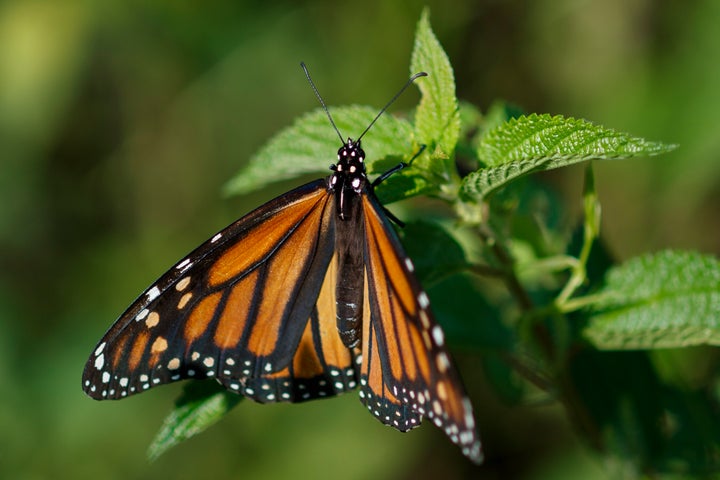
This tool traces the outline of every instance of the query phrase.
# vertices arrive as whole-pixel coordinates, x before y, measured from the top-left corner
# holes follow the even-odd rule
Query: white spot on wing
[[[444,335],[442,329],[437,324],[432,330],[432,335],[436,345],[441,346],[444,344]]]
[[[148,303],[149,302],[151,302],[155,299],[160,295],[160,291],[158,287],[157,286],[153,286],[146,294]]]
[[[94,353],[96,356],[103,352],[104,349],[106,345],[106,342],[103,342],[97,347]]]
[[[176,267],[176,269],[182,271],[180,272],[184,272],[191,267],[193,263],[191,262],[189,258],[186,258],[186,259],[179,263]]]
[[[425,292],[421,292],[418,296],[417,300],[418,300],[419,304],[422,309],[426,309],[429,305],[429,300]]]
[[[405,260],[405,264],[409,272],[414,272],[414,266],[410,258],[406,257]]]
[[[216,235],[212,237],[211,242],[211,243],[215,243],[216,242],[222,237],[222,233],[217,233]]]
[[[442,373],[446,372],[450,365],[449,359],[445,353],[444,352],[440,352],[436,357],[436,361],[437,367],[440,371]]]
[[[95,360],[94,365],[97,370],[101,370],[103,368],[104,364],[104,354],[101,354],[97,356]]]

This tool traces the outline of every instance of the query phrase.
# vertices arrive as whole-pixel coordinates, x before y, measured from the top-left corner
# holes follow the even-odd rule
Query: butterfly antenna
[[[322,106],[331,124],[337,133],[340,139],[341,143],[346,143],[342,135],[336,125],[326,105],[317,88],[312,80],[308,70],[303,61],[300,64],[312,89]]]
[[[391,99],[379,112],[376,116],[368,126],[358,138],[356,141],[359,141],[370,129],[378,119],[389,107],[417,78],[422,77],[428,76],[427,72],[420,72],[411,76],[409,80],[406,83]]]

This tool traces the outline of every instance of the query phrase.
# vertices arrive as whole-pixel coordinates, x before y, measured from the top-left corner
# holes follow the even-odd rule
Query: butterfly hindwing
[[[316,304],[328,294],[321,295],[332,256],[334,237],[334,199],[327,191],[326,180],[317,180],[269,202],[223,230],[172,268],[136,300],[103,337],[86,365],[83,376],[83,387],[91,397],[99,399],[121,398],[158,385],[186,378],[216,377],[228,388],[260,401],[298,401],[335,393],[335,387],[323,389],[339,371],[344,372],[343,389],[355,380],[352,355],[338,353],[331,336],[319,333],[331,323],[327,312],[319,313]]]
[[[414,266],[405,254],[394,231],[372,191],[363,196],[363,211],[365,223],[365,251],[367,291],[366,298],[366,319],[363,326],[363,361],[361,369],[361,400],[381,422],[403,431],[415,428],[425,415],[445,432],[452,441],[461,447],[464,454],[479,463],[482,456],[471,405],[444,343],[444,335],[429,309],[429,299],[413,275]]]
[[[248,378],[241,383],[236,378],[224,377],[220,380],[228,389],[236,391],[241,390],[243,394],[261,402],[283,401],[299,402],[336,395],[355,388],[358,382],[358,376],[355,360],[358,354],[346,348],[337,333],[335,321],[335,297],[334,284],[336,268],[336,260],[334,256],[328,269],[318,297],[299,343],[296,347],[292,362],[278,372]]]

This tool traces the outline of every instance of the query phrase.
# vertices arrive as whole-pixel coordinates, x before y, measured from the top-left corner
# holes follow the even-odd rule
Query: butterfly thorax
[[[330,166],[334,173],[329,177],[328,181],[330,189],[335,192],[338,218],[344,221],[351,219],[358,199],[364,188],[367,180],[364,161],[365,157],[365,153],[362,149],[360,140],[354,141],[349,137],[347,141],[338,151],[338,163]]]
[[[366,190],[367,180],[364,161],[365,155],[360,142],[349,139],[338,151],[338,164],[330,166],[333,173],[328,179],[328,189],[335,197],[336,212],[335,233],[335,244],[337,268],[336,291],[336,311],[338,332],[344,344],[349,348],[355,348],[360,341],[362,324],[364,289],[364,249],[362,241],[364,234],[362,207],[362,197]]]

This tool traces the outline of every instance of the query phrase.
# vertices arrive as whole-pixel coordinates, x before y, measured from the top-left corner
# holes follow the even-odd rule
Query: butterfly
[[[301,67],[342,143],[331,174],[277,197],[222,230],[177,263],[135,300],[100,340],[84,368],[82,389],[93,399],[119,399],[177,380],[214,378],[228,390],[261,402],[299,402],[337,395],[359,387],[360,400],[378,420],[403,432],[419,426],[424,415],[447,434],[470,460],[479,463],[483,456],[471,405],[445,345],[444,334],[430,310],[429,299],[414,276],[414,266],[402,248],[390,220],[400,223],[377,199],[373,188],[406,164],[402,163],[371,182],[367,177],[361,139],[393,101],[424,72],[414,75],[380,112],[357,140],[343,138],[303,63]]]

